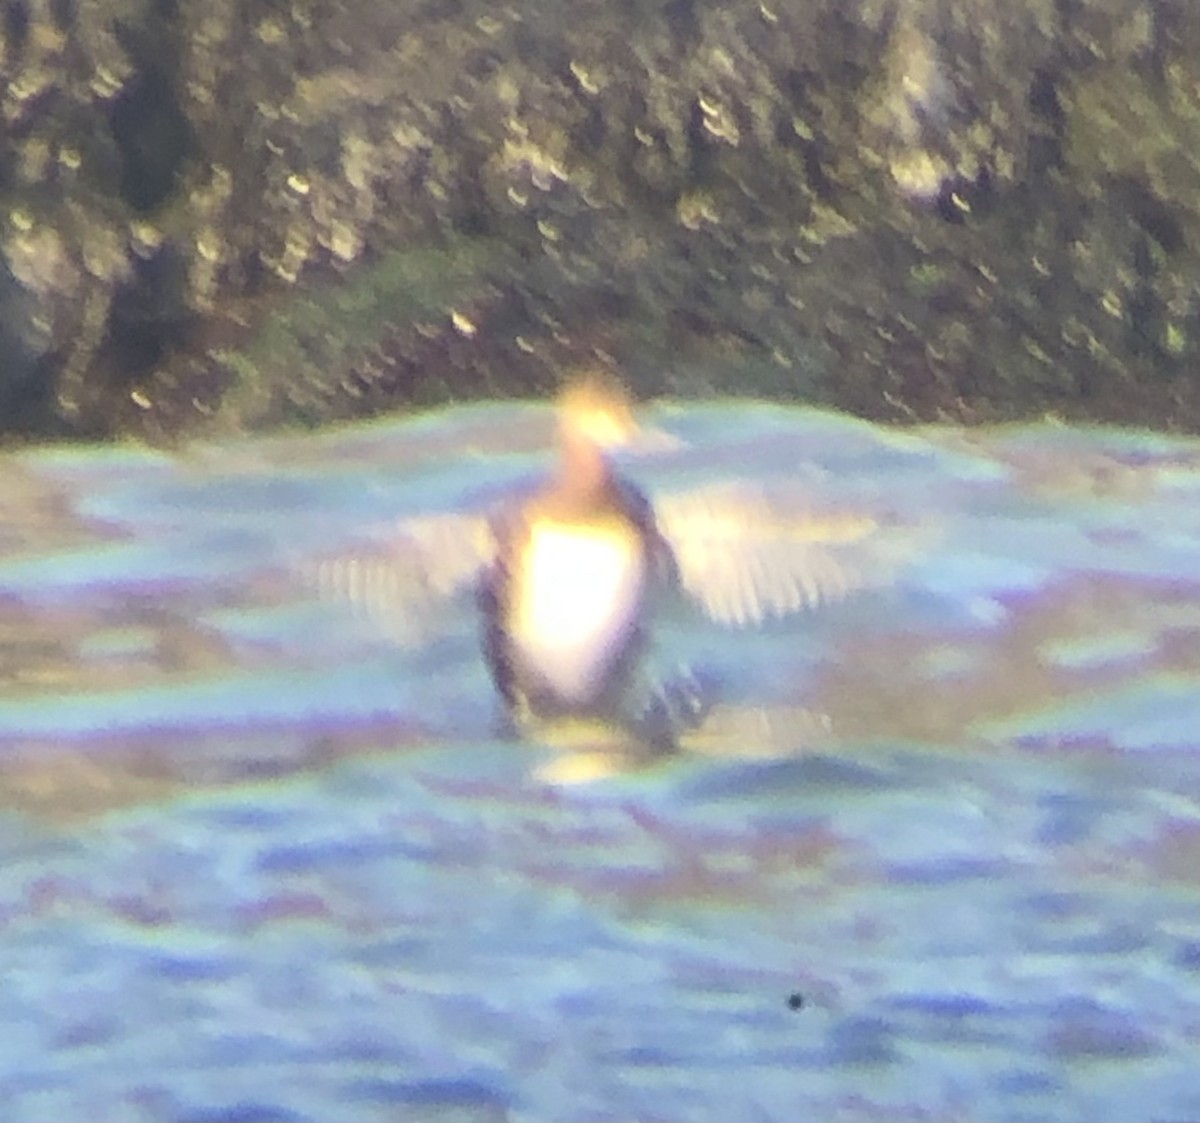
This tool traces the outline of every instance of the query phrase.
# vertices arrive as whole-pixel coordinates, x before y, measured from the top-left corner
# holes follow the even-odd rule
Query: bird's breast
[[[622,525],[591,526],[547,521],[533,523],[512,573],[511,639],[523,661],[568,702],[587,703],[603,686],[605,677],[636,630],[643,612],[647,581],[646,550],[635,528]]]

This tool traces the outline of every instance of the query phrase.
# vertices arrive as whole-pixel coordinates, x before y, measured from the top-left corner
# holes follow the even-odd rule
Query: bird
[[[615,470],[609,451],[631,444],[639,430],[622,383],[597,371],[570,383],[559,397],[557,413],[558,462],[552,474],[527,497],[496,512],[490,520],[491,560],[482,570],[477,590],[485,662],[508,713],[517,723],[570,716],[611,718],[651,746],[669,747],[674,738],[663,698],[647,688],[642,672],[656,602],[677,587],[678,573],[671,547],[658,530],[654,508],[641,490]]]
[[[703,721],[713,690],[689,671],[662,682],[649,665],[656,628],[665,617],[696,609],[719,625],[746,627],[792,613],[884,579],[898,551],[873,541],[880,526],[875,516],[851,511],[824,512],[746,481],[731,481],[652,499],[617,465],[618,454],[668,451],[680,443],[639,424],[624,381],[607,370],[591,370],[567,379],[556,400],[555,466],[482,512],[449,512],[409,518],[377,548],[353,551],[320,561],[313,577],[324,597],[354,603],[374,619],[404,617],[467,588],[472,589],[482,656],[500,701],[504,731],[523,737],[557,722],[584,720],[613,730],[650,755],[675,751],[681,733]]]

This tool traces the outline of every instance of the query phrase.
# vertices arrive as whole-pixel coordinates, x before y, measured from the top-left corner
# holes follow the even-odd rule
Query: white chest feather
[[[641,542],[635,534],[550,525],[533,527],[523,558],[523,571],[518,578],[513,605],[512,638],[525,661],[567,701],[585,702],[595,691],[640,616],[646,581],[645,557]]]

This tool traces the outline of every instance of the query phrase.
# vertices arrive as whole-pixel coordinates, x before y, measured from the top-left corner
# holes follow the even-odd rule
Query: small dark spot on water
[[[787,997],[787,1005],[790,1010],[795,1011],[801,1010],[805,1004],[804,996],[798,992],[794,992]]]

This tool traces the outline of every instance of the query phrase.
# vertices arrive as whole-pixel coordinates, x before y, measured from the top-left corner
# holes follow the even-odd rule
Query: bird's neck
[[[612,468],[605,452],[593,442],[567,434],[562,438],[560,462],[554,482],[554,491],[565,508],[577,507],[582,510],[598,506],[607,506],[612,503],[613,485]]]

